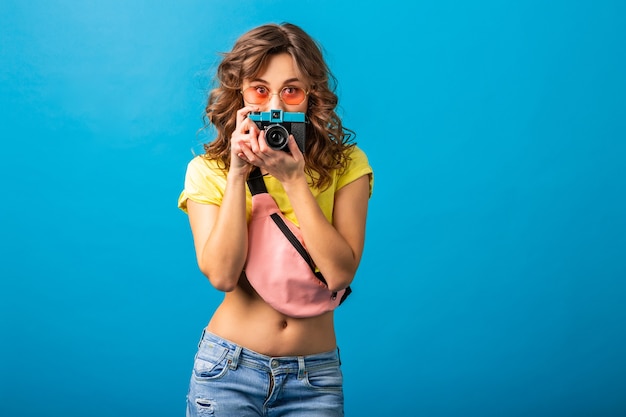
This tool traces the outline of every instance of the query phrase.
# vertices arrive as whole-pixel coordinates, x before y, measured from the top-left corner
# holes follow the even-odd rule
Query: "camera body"
[[[305,132],[306,118],[304,113],[298,112],[287,112],[273,109],[266,112],[253,112],[248,115],[249,119],[255,122],[257,128],[265,130],[265,139],[269,147],[275,150],[282,150],[289,153],[288,142],[289,134],[293,135],[300,151],[304,154],[305,148]]]

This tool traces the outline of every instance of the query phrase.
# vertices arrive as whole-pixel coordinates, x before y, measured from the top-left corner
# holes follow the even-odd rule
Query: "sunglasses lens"
[[[249,87],[243,91],[243,96],[245,101],[252,104],[262,104],[267,100],[269,96],[269,92],[267,89],[260,87]]]
[[[281,97],[284,103],[290,105],[296,105],[301,103],[305,100],[306,95],[305,91],[300,88],[296,87],[286,87],[281,92]]]

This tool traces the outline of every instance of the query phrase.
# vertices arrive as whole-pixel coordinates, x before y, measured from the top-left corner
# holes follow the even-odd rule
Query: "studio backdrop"
[[[203,130],[202,112],[216,65],[240,34],[262,23],[288,21],[299,25],[319,41],[338,83],[339,113],[374,167],[374,192],[370,201],[365,252],[349,300],[335,312],[345,380],[346,416],[626,416],[626,81],[626,3],[619,1],[345,1],[131,1],[3,0],[0,11],[0,415],[13,417],[56,416],[181,416],[199,334],[224,295],[213,289],[197,268],[187,216],[176,205],[187,163],[212,132]]]

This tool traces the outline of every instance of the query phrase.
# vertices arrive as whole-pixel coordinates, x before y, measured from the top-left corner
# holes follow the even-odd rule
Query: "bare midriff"
[[[226,293],[223,301],[214,314],[207,328],[208,331],[234,343],[259,353],[271,356],[301,356],[331,351],[336,348],[333,311],[311,318],[292,318],[278,312],[261,299],[243,276],[234,291]]]

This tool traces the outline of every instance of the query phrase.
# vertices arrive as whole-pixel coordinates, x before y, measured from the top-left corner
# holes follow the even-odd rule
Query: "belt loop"
[[[340,366],[343,364],[341,363],[340,350],[338,346],[337,349],[337,357],[339,362],[339,366]]]
[[[238,345],[237,345],[234,351],[232,359],[230,361],[230,368],[234,370],[237,369],[238,364],[240,356],[242,351],[242,347]]]
[[[204,338],[206,331],[206,327],[204,327],[200,339],[198,343],[198,347],[199,349],[201,345],[203,340],[204,340]]]
[[[300,356],[298,356],[298,379],[302,379],[305,377],[306,371],[305,362],[304,357]]]

